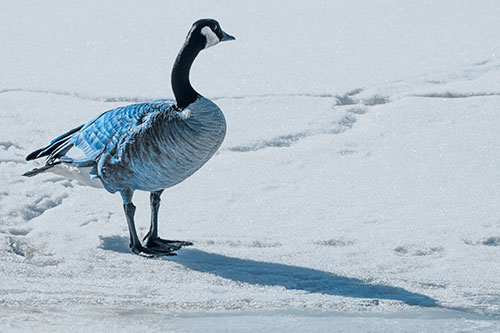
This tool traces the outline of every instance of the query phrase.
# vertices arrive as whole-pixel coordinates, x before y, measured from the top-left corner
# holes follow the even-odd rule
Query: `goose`
[[[184,246],[194,245],[190,242],[169,240],[158,237],[158,213],[160,205],[160,196],[164,190],[181,182],[190,176],[205,164],[214,154],[223,142],[226,132],[226,122],[222,111],[217,105],[194,90],[190,82],[189,75],[193,61],[201,51],[224,41],[236,40],[222,30],[219,23],[213,19],[201,19],[194,22],[174,63],[171,75],[171,85],[176,100],[159,100],[147,103],[130,105],[109,110],[96,117],[87,123],[74,128],[52,140],[48,145],[27,155],[26,161],[46,157],[45,165],[27,172],[23,175],[30,177],[48,171],[72,178],[91,186],[103,188],[111,193],[120,192],[123,202],[123,207],[129,230],[131,252],[146,256],[175,255],[175,251]],[[136,208],[132,201],[135,190],[150,192],[151,224],[142,244],[136,232],[134,217]]]

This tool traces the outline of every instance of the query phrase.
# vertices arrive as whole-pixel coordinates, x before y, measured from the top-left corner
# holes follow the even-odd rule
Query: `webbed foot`
[[[151,249],[163,249],[169,251],[175,251],[180,249],[184,246],[192,246],[193,244],[192,242],[175,240],[170,240],[162,239],[158,237],[148,237],[148,235],[145,239],[145,244],[146,248]]]
[[[176,256],[176,253],[174,253],[175,249],[171,249],[163,247],[144,247],[141,245],[134,245],[136,246],[131,246],[131,248],[132,252],[138,255],[139,255],[147,257],[170,256]]]

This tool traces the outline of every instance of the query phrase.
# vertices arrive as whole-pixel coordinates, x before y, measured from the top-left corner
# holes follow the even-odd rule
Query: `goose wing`
[[[171,112],[175,101],[165,100],[148,103],[131,105],[107,111],[86,124],[83,128],[74,134],[71,139],[71,143],[81,151],[85,155],[79,160],[73,159],[73,162],[97,161],[104,151],[111,152],[115,152],[118,146],[132,137],[139,130],[150,124],[155,115],[166,112]]]
[[[171,100],[159,100],[149,103],[136,104],[109,110],[94,118],[86,124],[79,126],[63,134],[51,141],[49,145],[33,152],[26,157],[26,161],[46,156],[48,165],[56,164],[60,162],[70,163],[76,166],[88,166],[96,164],[102,154],[106,151],[111,152],[116,151],[117,147],[122,143],[133,136],[138,130],[149,124],[156,114],[167,112],[173,112],[173,106],[175,102]]]

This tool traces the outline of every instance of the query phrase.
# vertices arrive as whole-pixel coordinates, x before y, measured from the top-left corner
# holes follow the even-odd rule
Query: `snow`
[[[500,331],[500,202],[498,158],[500,154],[500,78],[498,2],[494,1],[403,2],[386,0],[382,1],[298,2],[291,8],[289,2],[148,2],[88,1],[0,2],[0,61],[2,65],[0,80],[0,325],[1,331],[72,331],[138,329],[192,331],[478,331]],[[203,51],[192,68],[193,87],[218,104],[227,118],[228,134],[220,150],[207,165],[186,181],[164,192],[160,214],[160,236],[193,241],[195,247],[182,249],[177,257],[148,259],[130,254],[121,198],[50,173],[27,179],[19,175],[41,163],[25,163],[24,156],[64,132],[109,109],[136,102],[171,97],[169,70],[192,22],[203,17],[214,17],[235,40]],[[134,198],[139,235],[145,235],[149,226],[149,194],[137,192]]]

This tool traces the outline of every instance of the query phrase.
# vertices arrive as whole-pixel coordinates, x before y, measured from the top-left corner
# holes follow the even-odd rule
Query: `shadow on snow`
[[[192,270],[213,274],[234,281],[265,286],[280,286],[290,290],[300,290],[309,292],[348,297],[372,299],[384,299],[400,301],[410,305],[414,305],[430,307],[439,306],[436,300],[424,295],[408,291],[402,288],[368,282],[360,279],[346,277],[332,273],[304,267],[242,259],[202,251],[194,249],[182,249],[177,257],[169,257],[165,259],[178,263]],[[130,253],[128,246],[128,239],[124,237],[114,236],[110,237],[102,237],[102,249],[126,253]]]
[[[129,240],[127,237],[117,236],[110,236],[106,237],[100,236],[101,244],[101,248],[105,250],[108,250],[116,252],[125,253],[132,253],[129,246]]]

